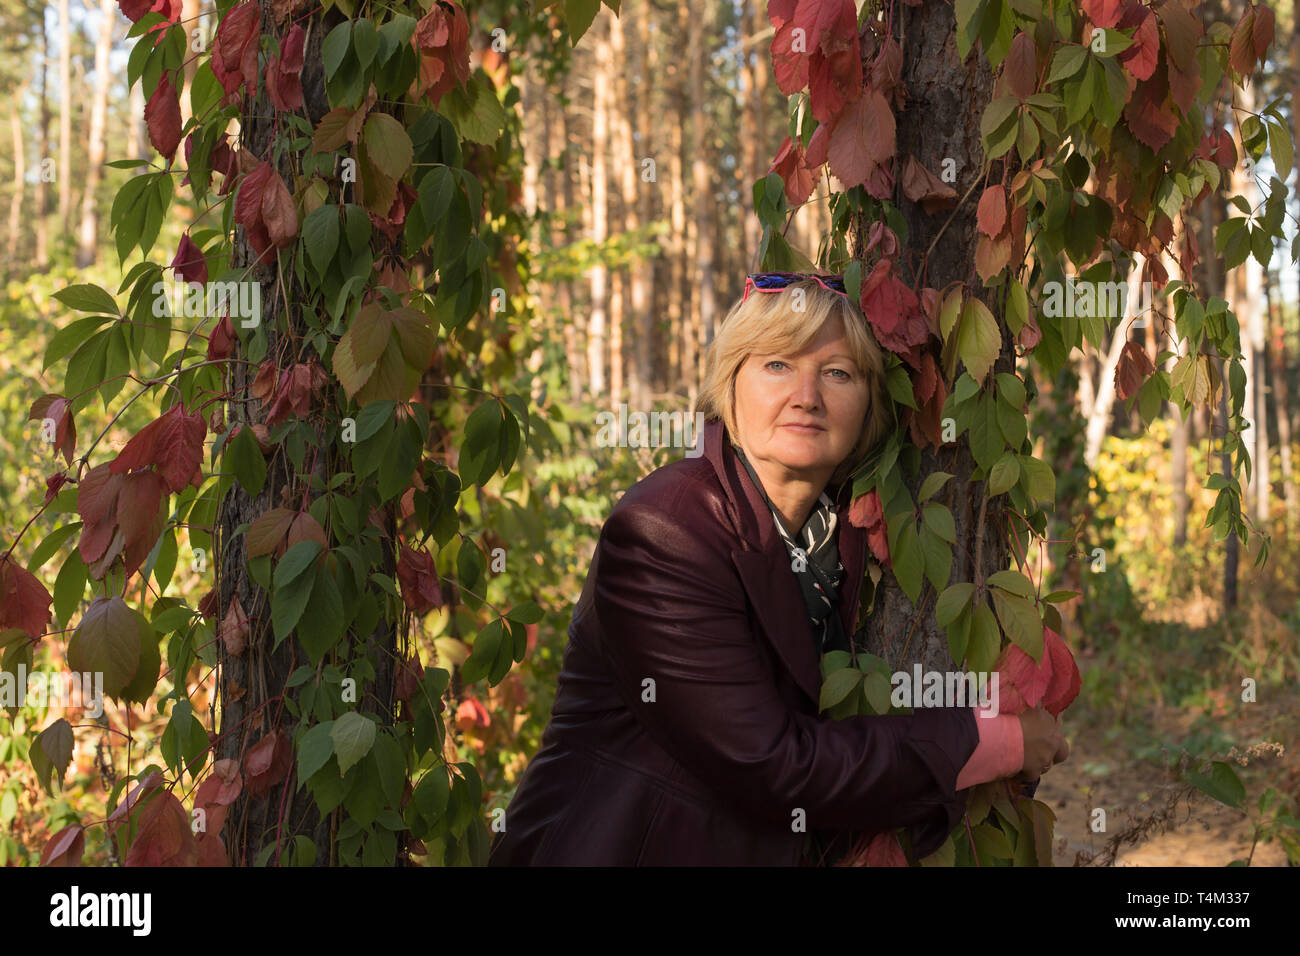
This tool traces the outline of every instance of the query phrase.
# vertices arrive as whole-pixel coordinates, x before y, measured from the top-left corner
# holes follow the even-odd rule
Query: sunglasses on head
[[[813,279],[824,288],[848,296],[842,275],[831,275],[777,272],[747,274],[743,300],[747,299],[751,290],[762,292],[779,292],[794,283],[809,279]]]

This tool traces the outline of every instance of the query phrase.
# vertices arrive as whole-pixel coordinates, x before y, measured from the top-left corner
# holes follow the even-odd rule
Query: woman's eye
[[[842,369],[833,369],[830,371],[836,372],[843,376],[842,381],[850,381],[852,378],[851,374],[846,371]]]
[[[784,366],[787,363],[777,360],[772,360],[765,364],[765,368],[770,368],[771,366],[778,365]]]

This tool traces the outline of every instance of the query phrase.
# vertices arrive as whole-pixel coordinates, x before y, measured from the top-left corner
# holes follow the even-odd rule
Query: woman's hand
[[[1063,735],[1059,716],[1054,717],[1042,708],[1035,708],[1019,714],[1023,740],[1023,763],[1021,775],[1024,779],[1035,780],[1055,764],[1067,759],[1070,747]]]

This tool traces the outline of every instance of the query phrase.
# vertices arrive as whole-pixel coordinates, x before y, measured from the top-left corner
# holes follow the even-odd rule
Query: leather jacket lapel
[[[751,544],[754,550],[735,550],[731,554],[763,631],[796,682],[815,706],[820,699],[820,658],[798,584],[789,565],[789,555],[773,521],[770,510],[731,449],[721,421],[707,423],[704,430],[705,457],[711,462],[739,518],[741,536]],[[839,598],[839,612],[847,635],[853,634],[864,569],[866,533],[847,522],[849,490],[846,483],[837,494],[838,544],[845,575]]]

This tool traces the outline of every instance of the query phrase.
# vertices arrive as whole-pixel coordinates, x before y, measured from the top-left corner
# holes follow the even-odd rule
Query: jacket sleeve
[[[841,720],[816,718],[791,709],[780,696],[774,674],[761,655],[744,590],[726,545],[652,506],[623,502],[608,518],[601,532],[592,600],[606,657],[623,700],[650,736],[675,759],[741,812],[770,824],[791,826],[802,809],[808,828],[884,829],[911,825],[914,850],[922,857],[938,847],[961,818],[967,794],[955,791],[956,775],[976,746],[977,732],[973,708],[919,710],[915,715],[856,716]]]

